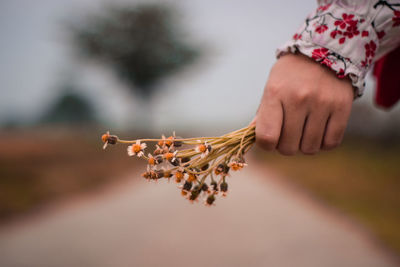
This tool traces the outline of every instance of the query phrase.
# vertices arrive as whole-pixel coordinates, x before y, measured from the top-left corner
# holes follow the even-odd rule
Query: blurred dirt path
[[[395,261],[352,224],[325,209],[276,181],[270,173],[250,167],[230,177],[230,195],[225,199],[217,199],[217,206],[211,208],[198,204],[193,205],[182,199],[173,183],[167,185],[162,182],[156,184],[139,181],[126,184],[123,188],[56,210],[51,211],[26,223],[3,227],[0,231],[0,266],[134,266],[275,266],[308,266],[364,266],[396,266]],[[139,178],[132,174],[132,180]]]

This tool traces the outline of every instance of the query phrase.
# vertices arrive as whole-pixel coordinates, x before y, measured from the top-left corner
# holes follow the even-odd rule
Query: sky
[[[65,33],[65,23],[100,9],[109,1],[101,0],[2,0],[0,4],[0,33],[2,37],[0,44],[0,122],[13,118],[32,120],[43,114],[60,94],[57,85],[70,79],[77,79],[82,94],[90,100],[103,119],[112,127],[122,128],[141,120],[137,118],[145,112],[152,111],[152,124],[155,130],[164,130],[186,128],[202,130],[213,129],[225,130],[246,125],[255,114],[269,70],[275,61],[275,50],[293,35],[308,13],[316,7],[316,1],[271,1],[261,0],[247,1],[231,0],[209,1],[202,0],[160,1],[173,3],[179,9],[187,35],[195,42],[200,42],[208,47],[208,53],[199,63],[187,69],[163,83],[162,87],[152,100],[148,107],[138,99],[133,99],[125,86],[106,68],[75,58]],[[134,3],[139,1],[120,1]]]

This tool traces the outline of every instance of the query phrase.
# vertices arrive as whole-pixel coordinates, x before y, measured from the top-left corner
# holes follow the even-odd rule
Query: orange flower
[[[202,143],[196,146],[195,151],[199,153],[201,153],[201,158],[203,158],[207,156],[212,149],[211,144],[210,146],[207,142],[203,142],[205,143]]]
[[[144,152],[142,151],[148,146],[144,143],[141,144],[140,140],[137,140],[135,144],[128,146],[127,151],[129,156],[133,156],[137,155],[139,157],[143,156]]]
[[[162,140],[158,141],[158,145],[161,147],[165,146],[170,147],[173,143],[173,141],[175,137],[173,136],[171,136],[167,138],[163,135],[162,136]]]
[[[151,165],[155,165],[156,162],[154,157],[149,153],[148,156],[148,164]]]
[[[233,169],[232,170],[236,171],[240,170],[244,167],[248,165],[243,161],[245,160],[241,159],[234,159],[236,160],[232,160],[228,165],[228,166]]]
[[[187,181],[189,182],[193,182],[197,181],[197,178],[195,174],[191,173],[189,173],[188,176]]]
[[[113,145],[117,143],[118,139],[118,137],[114,135],[110,135],[108,130],[105,134],[103,134],[101,138],[104,143],[103,149],[105,149],[106,148],[108,144],[112,144]]]
[[[183,180],[184,176],[183,168],[182,170],[181,168],[177,170],[174,175],[175,175],[175,182],[179,183]]]
[[[175,163],[177,160],[176,155],[178,151],[177,151],[173,152],[174,153],[170,152],[164,153],[163,157],[168,161],[172,163]],[[176,164],[175,164],[173,165],[178,165]]]

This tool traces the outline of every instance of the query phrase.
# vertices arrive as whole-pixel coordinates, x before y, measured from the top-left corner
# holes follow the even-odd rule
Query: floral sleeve
[[[400,45],[400,0],[389,1],[351,0],[337,0],[335,1],[318,1],[319,6],[315,11],[308,16],[303,24],[288,42],[277,51],[277,57],[289,52],[299,52],[334,70],[339,78],[349,77],[355,87],[357,96],[361,96],[363,92],[365,84],[364,80],[367,72],[373,63],[378,59]]]

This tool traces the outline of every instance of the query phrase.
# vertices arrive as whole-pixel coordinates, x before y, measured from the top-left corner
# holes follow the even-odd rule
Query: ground
[[[262,166],[252,166],[230,177],[230,191],[227,199],[218,199],[216,207],[205,207],[199,203],[191,204],[182,198],[174,183],[161,182],[157,184],[145,182],[135,171],[130,172],[124,183],[104,193],[50,209],[43,214],[27,221],[5,225],[0,230],[0,266],[189,266],[372,266],[399,266],[391,255],[376,244],[367,232],[346,218],[317,203],[302,193],[286,185],[271,171]]]

